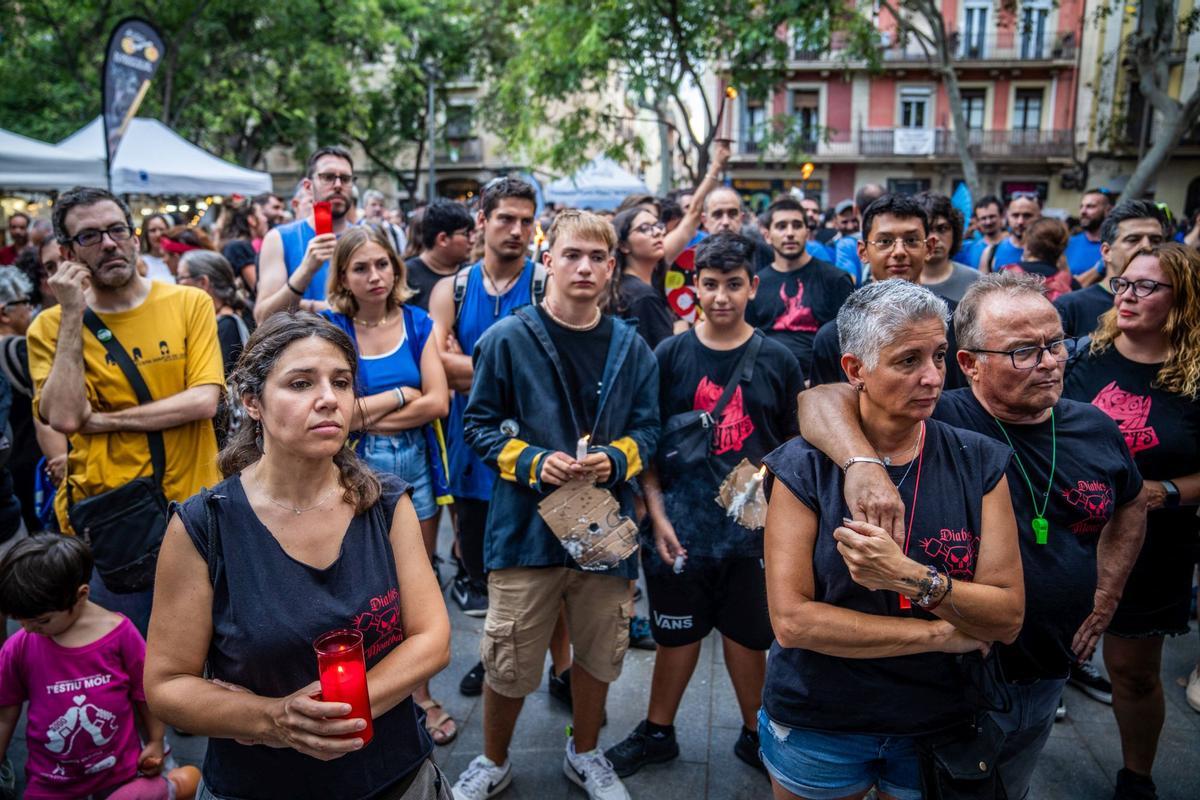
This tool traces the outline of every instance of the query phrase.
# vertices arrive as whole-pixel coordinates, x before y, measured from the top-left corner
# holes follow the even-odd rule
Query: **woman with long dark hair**
[[[158,280],[168,282],[175,282],[172,272],[168,267],[165,261],[161,238],[175,223],[167,214],[154,214],[143,219],[141,236],[142,250],[140,257],[147,268],[147,277],[153,280]]]
[[[220,453],[219,464],[227,480],[175,506],[160,554],[144,681],[148,700],[156,715],[175,726],[209,738],[199,799],[282,797],[449,799],[448,785],[429,756],[433,748],[410,695],[449,662],[449,621],[424,548],[407,484],[389,476],[377,477],[346,445],[355,409],[358,356],[347,334],[315,315],[301,312],[271,316],[251,337],[231,378],[249,418]],[[351,704],[321,699],[314,642],[324,633],[344,628],[364,646],[371,720],[353,716]],[[374,737],[363,739],[370,721]]]

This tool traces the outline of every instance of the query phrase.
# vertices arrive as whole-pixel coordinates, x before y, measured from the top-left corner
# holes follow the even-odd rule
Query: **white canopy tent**
[[[49,191],[64,190],[77,185],[104,185],[105,178],[104,158],[68,147],[58,147],[0,129],[0,187],[9,190]]]
[[[545,200],[563,206],[601,210],[609,210],[617,208],[627,195],[639,193],[649,193],[647,185],[640,179],[622,168],[615,162],[604,156],[598,156],[573,175],[550,183],[545,192]]]
[[[152,119],[136,118],[130,122],[112,165],[112,191],[118,194],[173,195],[222,195],[235,193],[251,195],[273,190],[269,173],[244,168],[225,161],[190,143],[161,122]],[[98,118],[60,143],[59,148],[96,154],[103,160],[105,145],[102,119]]]

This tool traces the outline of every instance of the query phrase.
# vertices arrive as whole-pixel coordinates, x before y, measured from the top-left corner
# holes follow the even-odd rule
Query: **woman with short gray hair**
[[[930,418],[942,390],[947,352],[947,305],[926,289],[901,279],[871,283],[852,294],[837,316],[843,370],[857,393],[862,427],[873,448],[837,465],[800,437],[766,457],[771,489],[764,544],[769,606],[776,639],[770,654],[759,725],[763,761],[772,777],[776,798],[840,798],[861,795],[875,785],[881,798],[920,800],[927,777],[919,765],[917,741],[924,735],[946,731],[975,719],[960,654],[986,652],[993,641],[1012,642],[1021,628],[1025,597],[1015,523],[1004,472],[1012,451],[983,436],[949,427]],[[842,493],[847,471],[883,469],[895,483],[908,512],[903,535],[895,539],[883,529],[851,518]]]

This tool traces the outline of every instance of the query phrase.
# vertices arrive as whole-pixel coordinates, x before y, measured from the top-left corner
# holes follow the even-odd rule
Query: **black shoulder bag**
[[[678,474],[694,469],[706,463],[711,456],[715,425],[739,384],[751,380],[755,361],[763,340],[763,334],[756,330],[752,336],[746,349],[735,368],[732,377],[712,411],[694,410],[673,415],[664,421],[658,447],[657,462],[665,473]]]
[[[919,760],[923,794],[926,800],[1007,800],[1007,794],[998,770],[998,763],[1005,735],[988,711],[1008,712],[1011,708],[1011,702],[998,657],[994,652],[987,656],[971,653],[959,656],[958,661],[963,672],[965,691],[974,710],[972,716],[951,729],[918,737],[915,742]]]
[[[106,588],[115,593],[132,593],[144,591],[153,586],[158,554],[168,522],[168,503],[162,489],[166,463],[163,437],[160,431],[147,432],[153,475],[137,478],[116,488],[74,503],[68,480],[68,517],[75,532],[91,546],[97,570]],[[124,373],[140,404],[146,404],[154,400],[139,371],[122,346],[90,307],[84,313],[84,323]]]

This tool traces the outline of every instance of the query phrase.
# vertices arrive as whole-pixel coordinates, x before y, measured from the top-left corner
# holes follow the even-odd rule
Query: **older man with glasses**
[[[305,310],[318,311],[325,309],[325,288],[327,283],[329,263],[339,235],[352,223],[350,215],[354,206],[352,196],[356,178],[351,154],[343,147],[330,146],[317,149],[308,159],[305,179],[300,183],[315,203],[328,202],[332,231],[320,232],[316,230],[316,211],[312,210],[304,217],[272,229],[264,236],[260,253],[255,318],[260,323],[275,312],[298,307]]]
[[[985,276],[970,287],[956,311],[957,359],[970,387],[943,393],[933,418],[989,436],[1014,449],[1007,472],[1018,529],[1026,587],[1025,625],[1014,643],[996,646],[1007,683],[1010,710],[993,714],[1006,736],[998,765],[1009,799],[1026,798],[1036,760],[1047,740],[1071,665],[1088,660],[1114,613],[1145,534],[1147,499],[1139,472],[1115,423],[1091,404],[1062,399],[1064,366],[1075,350],[1037,277],[1007,272]],[[799,396],[800,434],[840,465],[853,457],[877,457],[863,435],[853,389],[839,385],[810,390]],[[850,514],[904,537],[904,507],[886,470],[867,462],[846,469],[844,491]]]

